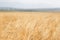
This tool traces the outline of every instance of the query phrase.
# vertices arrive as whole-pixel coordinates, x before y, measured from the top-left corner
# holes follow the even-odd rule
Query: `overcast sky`
[[[60,8],[60,0],[0,0],[0,7],[8,7],[21,8],[26,9],[39,8]]]

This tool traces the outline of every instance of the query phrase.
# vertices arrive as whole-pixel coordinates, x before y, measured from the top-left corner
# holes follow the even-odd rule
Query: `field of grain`
[[[60,40],[60,13],[56,12],[0,12],[0,40]]]

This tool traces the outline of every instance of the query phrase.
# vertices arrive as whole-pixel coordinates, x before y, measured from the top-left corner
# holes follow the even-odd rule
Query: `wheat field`
[[[60,40],[60,13],[56,12],[0,12],[0,40]]]

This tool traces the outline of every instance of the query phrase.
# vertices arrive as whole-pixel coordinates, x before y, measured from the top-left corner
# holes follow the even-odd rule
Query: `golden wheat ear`
[[[43,12],[0,12],[0,40],[60,40],[60,14],[59,13],[55,13]]]

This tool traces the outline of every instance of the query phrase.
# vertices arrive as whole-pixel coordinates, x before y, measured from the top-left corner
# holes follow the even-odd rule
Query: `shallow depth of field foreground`
[[[60,13],[48,12],[0,12],[0,40],[60,40]]]

